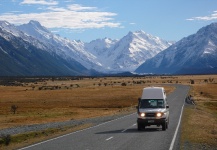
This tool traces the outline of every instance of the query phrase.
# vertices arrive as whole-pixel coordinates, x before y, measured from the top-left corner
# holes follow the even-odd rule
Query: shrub
[[[190,80],[191,84],[194,84],[194,80]]]
[[[124,86],[128,85],[125,83],[120,84],[123,86]]]
[[[18,109],[18,106],[14,105],[11,105],[11,110],[13,113],[14,114],[15,114],[17,109]]]
[[[0,144],[9,145],[9,144],[11,140],[11,136],[9,134],[5,135],[7,134],[1,134],[0,139]]]

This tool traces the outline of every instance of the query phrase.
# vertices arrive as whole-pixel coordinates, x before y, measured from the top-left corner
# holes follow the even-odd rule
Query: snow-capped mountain
[[[81,69],[86,68],[90,70],[94,70],[105,73],[112,72],[133,71],[141,64],[147,60],[171,45],[171,43],[163,40],[159,38],[148,34],[142,31],[130,32],[125,36],[119,40],[115,40],[108,38],[94,40],[88,43],[85,43],[81,41],[71,40],[63,38],[58,35],[54,34],[46,28],[42,26],[39,22],[35,21],[30,21],[29,23],[18,26],[15,26],[5,21],[1,21],[0,24],[1,30],[7,32],[0,35],[9,42],[13,42],[14,37],[22,39],[20,41],[27,50],[29,45],[34,46],[34,48],[42,50],[51,55],[60,58],[70,64],[80,66],[76,64],[80,64],[82,65]]]
[[[94,40],[89,43],[86,43],[85,47],[87,50],[88,51],[93,54],[97,57],[103,57],[103,55],[105,55],[109,52],[107,51],[119,41],[117,40],[113,40],[109,38],[105,38],[103,39],[98,39]]]
[[[181,74],[198,73],[217,73],[217,23],[213,23],[209,25],[200,29],[197,33],[184,38],[173,45],[171,46],[167,49],[161,52],[154,57],[148,60],[143,64],[139,67],[136,70],[137,73],[177,73]]]
[[[22,38],[25,42],[26,41],[30,42],[35,46],[41,49],[45,49],[44,50],[48,49],[45,45],[36,39],[19,30],[17,27],[12,24],[8,23],[10,22],[4,21],[0,21],[0,29],[1,27],[2,31],[5,31],[11,34],[2,34],[0,35],[4,37],[4,38],[9,40],[10,38],[14,36]]]
[[[52,33],[47,29],[40,24],[39,22],[31,20],[28,24],[25,24],[18,26],[19,29],[25,33],[37,39],[49,47],[53,47],[52,52],[56,53],[58,55],[67,60],[69,59],[73,59],[79,62],[84,66],[89,69],[93,69],[92,68],[96,69],[100,69],[102,65],[100,64],[95,56],[85,50],[85,43],[81,41],[71,40],[64,38]]]
[[[135,32],[130,32],[120,40],[113,40],[108,38],[102,39],[98,39],[86,44],[86,45],[85,49],[96,56],[98,60],[104,67],[108,71],[114,71],[118,72],[125,71],[133,71],[140,65],[148,59],[154,56],[158,53],[170,46],[173,43],[165,41],[159,38],[146,33],[143,31],[137,31]]]
[[[0,71],[0,76],[37,76],[41,75],[45,76],[50,75],[48,76],[55,75],[86,75],[90,72],[86,68],[79,63],[72,59],[67,61],[61,57],[54,53],[50,53],[52,50],[46,45],[45,45],[33,37],[26,34],[19,30],[13,25],[5,21],[0,21],[0,67],[1,73]]]
[[[154,56],[158,53],[171,45],[172,44],[159,38],[148,34],[142,31],[131,32],[120,40],[114,40],[107,38],[94,40],[89,43],[85,43],[81,41],[70,40],[59,36],[52,33],[38,22],[36,21],[31,21],[27,24],[25,24],[18,27],[20,30],[33,37],[38,39],[41,42],[48,46],[53,46],[53,52],[66,59],[72,58],[79,62],[84,66],[89,69],[94,69],[98,71],[104,72],[117,71],[132,71],[136,69],[139,65],[146,61],[146,59],[150,58]]]
[[[137,67],[143,63],[148,59],[151,58],[157,54],[171,45],[173,44],[171,43],[163,40],[159,38],[146,33],[143,31],[138,31],[134,32],[130,32],[125,36],[114,44],[112,44],[110,48],[109,47],[105,54],[103,60],[106,60],[106,64],[103,66],[105,66],[114,70],[125,71],[134,71]]]

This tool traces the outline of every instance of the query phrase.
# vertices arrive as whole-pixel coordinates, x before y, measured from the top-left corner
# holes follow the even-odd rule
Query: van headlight
[[[140,113],[141,118],[142,117],[145,117],[145,113]]]
[[[159,117],[163,116],[163,114],[161,113],[157,113],[156,116]]]

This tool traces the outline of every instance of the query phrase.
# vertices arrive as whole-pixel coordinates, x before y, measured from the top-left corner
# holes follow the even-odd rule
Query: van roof
[[[165,99],[166,97],[165,91],[163,87],[147,87],[143,89],[143,91],[141,99]]]

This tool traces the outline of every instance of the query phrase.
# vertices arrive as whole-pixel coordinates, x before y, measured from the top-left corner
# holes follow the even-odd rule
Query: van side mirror
[[[169,108],[169,105],[166,105],[166,108]]]

